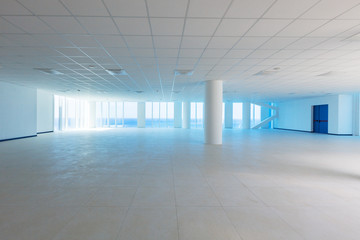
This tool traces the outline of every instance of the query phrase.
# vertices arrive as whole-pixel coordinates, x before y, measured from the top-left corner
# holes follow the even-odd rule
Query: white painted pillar
[[[137,127],[140,128],[145,128],[145,102],[138,102],[137,105]]]
[[[213,80],[209,81],[206,81],[205,92],[205,108],[204,123],[205,143],[210,144],[222,144],[222,117],[223,95],[223,84],[222,80]]]
[[[174,128],[181,128],[182,126],[182,103],[180,102],[174,102]]]
[[[89,102],[89,128],[96,128],[96,102]]]
[[[355,136],[359,136],[360,126],[359,128],[360,122],[360,109],[359,97],[360,99],[359,93],[355,93],[357,94],[353,94],[353,122],[352,120],[353,124],[352,130],[353,128],[352,135]]]
[[[261,106],[261,121],[262,121],[270,117],[270,109],[265,107]],[[263,129],[269,129],[270,127],[270,122],[266,124],[261,127]],[[269,105],[271,104],[270,102]]]
[[[225,105],[225,128],[233,128],[233,103],[231,102],[226,102]]]
[[[183,118],[182,127],[186,129],[190,129],[190,102],[183,102]]]
[[[243,106],[242,111],[243,109],[242,120],[242,126],[243,124],[242,128],[245,129],[250,129],[250,112],[251,114],[250,106],[251,106],[249,102],[243,102]]]

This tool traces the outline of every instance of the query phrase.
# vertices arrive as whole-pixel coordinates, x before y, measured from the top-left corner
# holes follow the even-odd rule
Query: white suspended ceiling
[[[360,1],[354,0],[163,0],[0,0],[0,80],[53,91],[59,94],[108,98],[173,101],[187,99],[202,100],[203,81],[223,78],[225,100],[253,99],[260,100],[274,100],[288,98],[360,91],[360,36]],[[194,70],[193,76],[175,76],[174,69]],[[124,69],[129,75],[111,75],[105,69]],[[33,68],[50,68],[63,74],[57,75],[46,74]]]

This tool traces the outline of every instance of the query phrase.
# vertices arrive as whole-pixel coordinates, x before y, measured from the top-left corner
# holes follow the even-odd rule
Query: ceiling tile
[[[222,1],[216,0],[191,0],[188,12],[188,17],[214,17],[218,18],[222,17],[229,6],[231,0],[220,0]]]
[[[300,20],[296,20],[279,33],[278,32],[277,36],[299,37],[301,37],[306,35],[323,25],[328,21],[326,20],[310,20],[298,19]]]
[[[152,38],[149,36],[126,36],[124,37],[129,47],[142,48],[152,48],[153,46]]]
[[[146,17],[147,15],[146,7],[145,2],[144,0],[134,0],[128,1],[130,0],[104,0],[104,1],[112,16],[116,16],[137,17]]]
[[[333,20],[317,29],[309,34],[308,36],[315,37],[333,37],[354,27],[360,24],[360,20]]]
[[[208,48],[231,49],[234,45],[239,39],[238,37],[213,37],[210,42],[208,46]]]
[[[110,17],[80,17],[78,18],[81,23],[87,30],[90,34],[118,34],[117,28],[116,27]]]
[[[233,50],[229,51],[225,57],[226,58],[244,58],[248,56],[252,51],[253,50],[243,50],[231,49]]]
[[[180,57],[188,57],[193,58],[200,57],[204,50],[202,49],[181,49],[180,52]]]
[[[172,1],[166,0],[147,0],[149,12],[149,16],[152,17],[185,17],[185,14],[187,6],[188,1],[180,0],[170,0]]]
[[[342,14],[346,11],[359,4],[359,0],[348,0],[344,1],[332,0],[322,0],[315,6],[306,13],[305,14],[301,16],[301,18],[318,19],[332,19]]]
[[[214,58],[221,58],[226,54],[228,50],[224,49],[206,49],[203,54],[202,57],[205,58],[209,57]]]
[[[66,38],[71,42],[77,46],[80,47],[84,48],[85,47],[99,47],[98,43],[96,41],[93,36],[85,35],[67,35]]]
[[[209,42],[211,38],[209,37],[186,37],[186,36],[182,38],[182,42],[181,47],[184,48],[205,48]]]
[[[35,16],[7,16],[6,19],[15,25],[19,27],[28,33],[53,33],[53,30]]]
[[[65,55],[65,56],[72,57],[85,57],[84,53],[83,53],[79,50],[76,48],[57,48],[56,50]]]
[[[303,49],[303,50],[311,48],[321,43],[322,42],[323,42],[328,38],[301,38],[301,39],[293,43],[286,48],[289,49]]]
[[[31,12],[30,12],[20,4],[17,2],[13,0],[6,0],[1,2],[0,15],[31,15]]]
[[[21,3],[28,9],[37,15],[70,15],[70,14],[63,6],[58,0],[17,0]]]
[[[191,36],[212,36],[214,33],[218,25],[220,20],[218,19],[194,19],[188,18],[186,21],[185,30],[184,35]]]
[[[23,31],[17,27],[15,27],[15,26],[4,19],[0,18],[0,33],[24,33],[24,31]]]
[[[269,37],[242,37],[239,42],[233,47],[236,49],[255,49],[259,47],[267,41],[268,41]]]
[[[276,54],[276,50],[256,50],[250,54],[247,58],[267,58],[274,54],[275,52]]]
[[[270,58],[274,58],[287,59],[292,57],[300,53],[301,52],[303,51],[301,50],[281,50],[271,56],[270,57]]]
[[[257,18],[261,17],[266,10],[276,1],[274,0],[234,0],[230,8],[225,16],[225,18]]]
[[[147,18],[114,18],[115,21],[122,35],[150,35],[150,31],[149,22]]]
[[[272,38],[261,46],[260,49],[281,49],[286,47],[292,43],[299,39],[300,38],[289,38],[279,37],[275,37],[273,38]]]
[[[156,49],[156,51],[157,57],[164,58],[177,58],[179,51],[179,49]]]
[[[82,51],[87,55],[90,57],[108,57],[108,56],[107,52],[100,48],[81,48],[81,52]]]
[[[101,0],[75,0],[77,1],[71,0],[59,0],[69,9],[73,15],[78,16],[109,16],[109,15],[104,5]]]
[[[73,45],[63,37],[58,35],[41,34],[39,35],[33,35],[34,38],[40,42],[41,42],[47,45],[47,46],[56,47],[72,47]]]
[[[284,18],[295,19],[318,2],[318,0],[304,0],[300,1],[296,0],[277,0],[275,4],[265,13],[263,17],[266,18]]]
[[[255,22],[255,19],[223,19],[220,24],[215,34],[215,36],[243,36],[250,28]]]
[[[96,38],[100,45],[101,45],[104,47],[126,47],[126,45],[121,36],[107,35],[98,35],[94,38]]]
[[[158,48],[179,48],[181,39],[181,37],[169,36],[154,36],[153,38],[155,47]]]
[[[86,33],[85,29],[83,29],[81,25],[78,23],[74,17],[57,17],[52,16],[50,17],[41,17],[41,19],[51,26],[57,33],[77,34],[82,34]]]
[[[288,25],[291,21],[292,20],[284,20],[266,19],[261,19],[247,32],[246,36],[273,36],[275,35],[281,30]]]
[[[184,19],[164,18],[150,18],[151,22],[152,34],[155,35],[182,35],[183,31],[184,21]]]

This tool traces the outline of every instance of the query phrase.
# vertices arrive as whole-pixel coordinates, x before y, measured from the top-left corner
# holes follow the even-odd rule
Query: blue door
[[[317,105],[313,107],[313,132],[320,133],[328,133],[328,105]]]

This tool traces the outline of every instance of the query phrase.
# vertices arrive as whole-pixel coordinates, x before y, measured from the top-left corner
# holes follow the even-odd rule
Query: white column
[[[182,103],[180,102],[174,102],[174,128],[181,128],[182,126]]]
[[[359,136],[360,126],[359,128],[360,120],[360,112],[359,93],[355,93],[357,94],[353,94],[353,122],[353,130],[352,132],[353,136]]]
[[[233,128],[233,103],[231,102],[226,102],[225,105],[225,128]]]
[[[261,121],[262,121],[270,117],[270,109],[265,107],[261,106]],[[267,124],[262,126],[261,128],[264,129],[269,129],[270,127],[270,122],[268,123]],[[269,105],[271,104],[270,102]]]
[[[96,128],[96,102],[89,102],[89,128]]]
[[[137,127],[140,128],[145,128],[145,102],[138,102],[137,105]]]
[[[60,132],[61,131],[63,130],[63,108],[61,105],[59,108],[59,124],[58,128]]]
[[[249,102],[243,102],[243,106],[242,111],[243,109],[242,120],[242,124],[244,129],[250,129],[250,112],[251,114],[250,106],[251,106]]]
[[[182,121],[183,119],[182,126],[183,128],[190,129],[190,102],[183,102],[183,117]]]
[[[222,144],[222,116],[223,94],[223,85],[222,80],[212,80],[206,82],[205,97],[205,110],[204,121],[205,143],[210,144]]]

